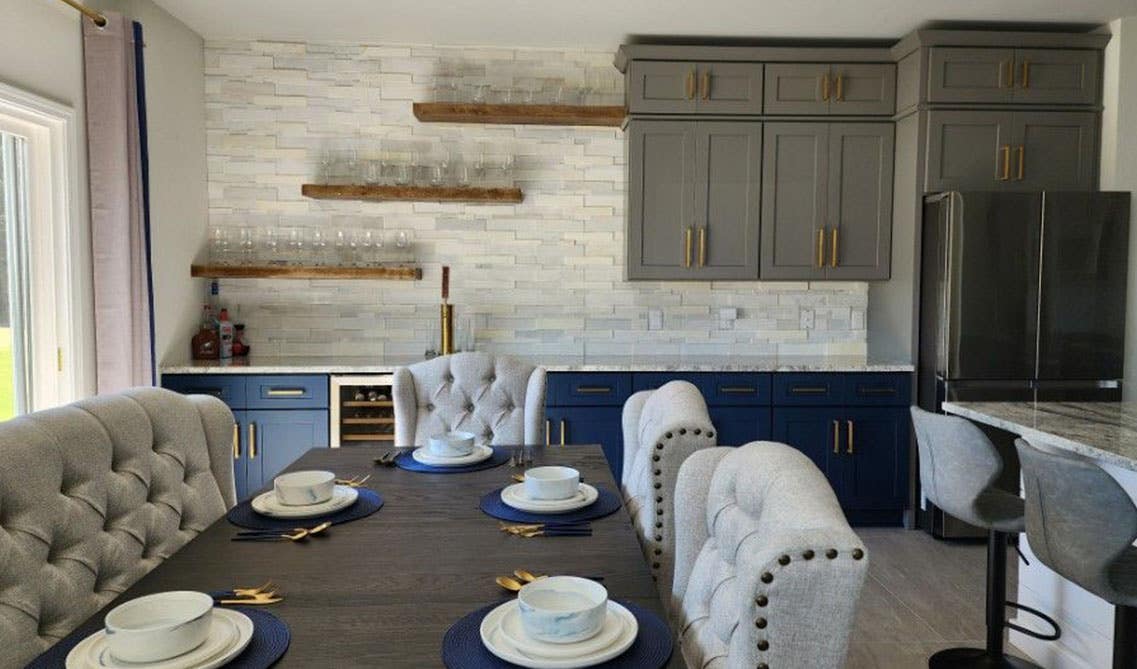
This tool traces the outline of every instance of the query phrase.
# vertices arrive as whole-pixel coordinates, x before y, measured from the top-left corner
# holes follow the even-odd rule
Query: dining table
[[[383,496],[383,508],[369,516],[339,525],[304,541],[252,542],[231,540],[240,529],[222,517],[128,589],[89,620],[100,622],[110,608],[141,595],[172,590],[210,591],[255,586],[272,580],[285,599],[265,608],[289,625],[292,641],[278,667],[442,667],[441,642],[450,625],[476,609],[515,596],[495,583],[495,577],[523,569],[535,574],[600,576],[612,599],[632,602],[667,618],[626,508],[592,522],[593,536],[520,537],[499,530],[500,521],[481,512],[478,501],[488,492],[515,482],[511,477],[525,470],[510,463],[476,472],[439,474],[414,472],[375,464],[387,447],[311,448],[286,470],[328,470],[341,477],[372,475],[365,484]],[[531,459],[525,466],[562,465],[577,468],[588,483],[619,491],[599,445],[526,446]],[[675,669],[686,667],[677,644],[667,667]]]

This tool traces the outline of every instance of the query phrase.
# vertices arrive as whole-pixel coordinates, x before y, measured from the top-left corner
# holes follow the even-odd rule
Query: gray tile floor
[[[847,669],[914,669],[927,667],[927,658],[940,649],[958,646],[983,647],[985,635],[984,613],[986,549],[984,544],[939,541],[922,532],[897,529],[860,529],[856,532],[865,541],[870,557],[869,577],[864,588],[856,625],[850,641]],[[1011,547],[1008,558],[1008,596],[1013,600],[1015,592],[1017,556]]]

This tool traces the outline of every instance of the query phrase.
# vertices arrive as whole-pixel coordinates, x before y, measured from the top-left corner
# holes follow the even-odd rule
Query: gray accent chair
[[[545,369],[518,359],[481,352],[468,352],[444,356],[396,369],[392,389],[395,419],[395,437],[397,446],[424,446],[430,438],[456,430],[474,433],[479,443],[493,445],[527,445],[544,443],[544,411],[546,387]]]
[[[138,388],[20,417],[0,424],[0,667],[20,666],[51,646],[221,517],[235,504],[232,452],[235,420],[225,404],[213,397],[183,395],[156,388]]]
[[[621,487],[625,503],[657,585],[665,600],[671,592],[674,566],[674,499],[675,481],[681,464],[696,450],[717,446],[716,431],[710,419],[704,399],[694,384],[684,381],[671,381],[657,389],[637,392],[626,401],[622,414],[624,453]]]
[[[1050,451],[1020,439],[1015,442],[1020,458],[1026,502],[1026,530],[1029,543],[1038,559],[1060,575],[1115,606],[1115,617],[1112,666],[1116,669],[1137,668],[1137,546],[1137,507],[1123,487],[1096,463],[1073,454]]]
[[[738,448],[720,447],[696,451],[680,467],[675,494],[676,533],[676,562],[672,597],[673,621],[687,666],[703,669],[835,669],[842,668],[869,562],[861,541],[849,526],[828,481],[808,457],[790,446],[772,442],[754,442]]]
[[[1039,669],[1037,664],[1005,653],[1005,629],[1009,628],[1045,640],[1056,640],[1060,634],[1056,623],[1044,613],[1006,599],[1007,554],[1009,535],[1024,532],[1024,501],[1016,495],[994,487],[1005,465],[998,451],[980,428],[964,418],[933,413],[912,405],[910,410],[918,444],[920,480],[924,497],[942,510],[966,522],[988,530],[986,626],[987,637],[984,648],[952,648],[937,652],[929,660],[930,669],[952,669],[960,667],[1003,667],[1015,669]],[[1054,634],[1042,634],[1005,620],[1005,606],[1010,606],[1037,616],[1054,627]]]

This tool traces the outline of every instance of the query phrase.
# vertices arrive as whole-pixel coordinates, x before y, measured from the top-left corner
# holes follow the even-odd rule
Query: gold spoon
[[[513,578],[506,576],[497,576],[495,579],[496,584],[505,589],[514,592],[519,592],[524,586],[524,584]]]
[[[326,521],[306,531],[308,536],[320,533],[329,528],[333,524],[329,521]]]
[[[528,571],[521,569],[517,569],[512,573],[520,580],[527,582],[533,582],[546,577],[535,575]]]

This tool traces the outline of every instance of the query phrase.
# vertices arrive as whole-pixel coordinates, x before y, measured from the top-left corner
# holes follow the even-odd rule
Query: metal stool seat
[[[987,636],[985,648],[954,648],[941,651],[928,658],[931,669],[984,668],[1039,669],[1033,662],[1005,654],[1004,630],[1009,628],[1044,640],[1054,640],[1061,636],[1057,624],[1048,616],[1036,610],[1005,599],[1008,535],[1023,533],[1025,526],[1024,501],[1016,495],[993,487],[1003,468],[1003,462],[994,446],[980,429],[965,419],[928,412],[913,406],[911,411],[918,444],[921,484],[925,498],[946,512],[988,531],[986,628]],[[1054,633],[1043,634],[1006,621],[1004,609],[1008,606],[1036,615],[1054,627]]]
[[[1079,456],[1046,450],[1020,439],[1015,442],[1020,456],[1026,501],[1026,531],[1030,546],[1041,562],[1058,574],[1115,606],[1113,669],[1137,669],[1137,549],[1132,545],[1137,538],[1137,507],[1123,487],[1107,472],[1095,463]]]

